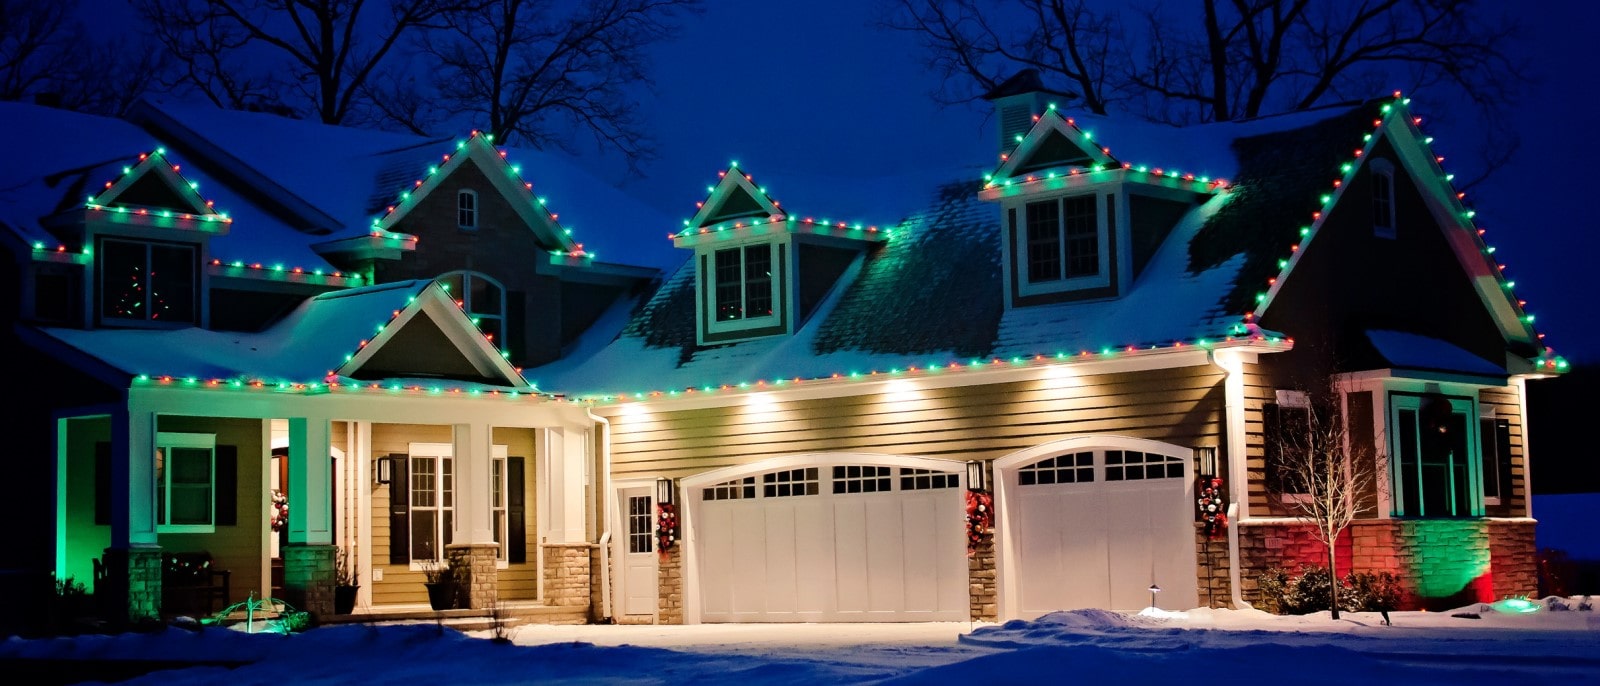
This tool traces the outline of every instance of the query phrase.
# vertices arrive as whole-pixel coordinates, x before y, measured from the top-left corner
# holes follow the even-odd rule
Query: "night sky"
[[[684,20],[684,31],[654,48],[656,90],[641,97],[660,156],[639,179],[625,177],[620,161],[593,153],[583,161],[671,218],[688,217],[719,169],[735,158],[758,177],[837,178],[840,196],[871,195],[874,175],[898,175],[928,168],[952,169],[992,159],[994,140],[985,104],[940,109],[927,95],[938,83],[923,65],[913,36],[885,32],[871,26],[876,4],[865,0],[708,0],[704,14]],[[1600,362],[1600,319],[1591,300],[1600,229],[1592,218],[1595,192],[1586,188],[1600,153],[1600,138],[1591,126],[1597,80],[1592,64],[1593,27],[1600,24],[1600,3],[1569,1],[1528,3],[1527,38],[1509,49],[1528,56],[1539,78],[1522,101],[1505,104],[1522,127],[1523,146],[1515,160],[1467,197],[1486,236],[1550,345],[1577,364]],[[1425,117],[1424,128],[1448,159],[1478,139],[1451,129],[1473,125],[1463,117],[1449,117],[1451,126],[1430,126],[1426,118],[1449,105],[1417,92],[1412,107]],[[103,31],[120,30],[133,18],[123,1],[87,1],[91,21]],[[899,217],[856,217],[876,224]],[[783,200],[781,184],[773,194]]]

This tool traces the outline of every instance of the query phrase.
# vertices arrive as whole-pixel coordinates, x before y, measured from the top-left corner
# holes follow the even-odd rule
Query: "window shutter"
[[[1263,406],[1263,427],[1262,431],[1264,464],[1265,464],[1264,485],[1269,493],[1283,493],[1281,445],[1282,427],[1282,419],[1279,404],[1266,402]]]
[[[526,563],[526,524],[525,461],[523,457],[511,456],[507,461],[507,558],[510,563]]]
[[[215,488],[213,499],[215,508],[214,523],[218,526],[236,526],[238,522],[238,473],[237,446],[225,445],[217,445],[214,452]]]
[[[95,444],[94,470],[94,524],[99,525],[111,525],[111,519],[111,447],[111,443],[102,441]]]
[[[409,456],[405,454],[391,454],[386,458],[391,460],[390,503],[390,530],[389,543],[391,564],[410,564],[409,497]]]

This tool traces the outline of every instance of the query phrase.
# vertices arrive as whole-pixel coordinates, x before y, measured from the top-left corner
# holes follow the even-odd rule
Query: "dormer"
[[[1052,103],[1045,103],[1041,111],[1030,115],[1031,128],[1012,135],[1013,145],[1001,154],[999,167],[988,178],[979,198],[1000,204],[1002,235],[1001,245],[1006,307],[1022,307],[1072,301],[1115,298],[1126,292],[1173,227],[1196,205],[1225,187],[1220,181],[1171,170],[1134,165],[1117,159],[1076,121],[1061,114]]]
[[[58,246],[35,245],[35,255],[55,261],[72,261],[83,266],[81,291],[76,291],[82,315],[70,319],[96,326],[159,328],[208,325],[207,264],[210,238],[228,234],[232,221],[198,193],[198,183],[183,178],[180,165],[167,158],[164,148],[140,155],[135,163],[103,170],[110,178],[79,206],[48,217],[44,224],[60,242]]]
[[[714,345],[794,333],[845,273],[873,247],[888,239],[889,232],[878,227],[829,219],[791,215],[734,162],[720,176],[693,218],[685,221],[683,230],[673,236],[674,246],[695,250],[693,266],[696,271],[696,337],[698,345]]]

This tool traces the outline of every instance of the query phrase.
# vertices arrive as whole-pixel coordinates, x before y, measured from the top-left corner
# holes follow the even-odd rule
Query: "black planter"
[[[454,582],[436,582],[434,583],[425,583],[431,608],[436,611],[455,609],[456,589]]]
[[[360,586],[336,586],[334,590],[334,613],[338,615],[347,615],[352,613],[355,605],[357,593]]]

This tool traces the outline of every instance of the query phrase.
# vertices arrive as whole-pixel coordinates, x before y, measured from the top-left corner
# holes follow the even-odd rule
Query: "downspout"
[[[1239,504],[1247,497],[1243,421],[1243,386],[1242,369],[1233,369],[1218,360],[1215,350],[1207,350],[1207,361],[1224,373],[1224,436],[1227,453],[1229,492],[1228,516],[1230,524],[1227,528],[1230,567],[1229,574],[1231,601],[1236,609],[1253,609],[1252,605],[1243,599],[1242,592],[1239,528],[1242,518],[1248,516],[1247,508],[1242,509]],[[1229,361],[1238,366],[1238,357],[1232,357]]]
[[[586,415],[592,422],[602,426],[600,437],[601,475],[597,482],[601,487],[601,511],[599,516],[601,527],[601,533],[598,543],[600,547],[602,599],[602,620],[610,620],[612,616],[612,595],[610,578],[611,558],[611,532],[609,528],[612,507],[610,425],[608,420],[593,413],[592,406],[585,406]]]

